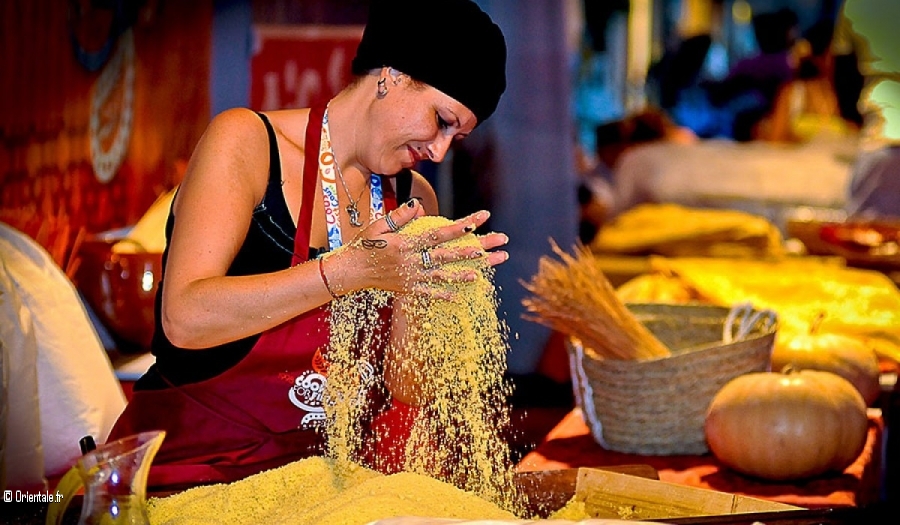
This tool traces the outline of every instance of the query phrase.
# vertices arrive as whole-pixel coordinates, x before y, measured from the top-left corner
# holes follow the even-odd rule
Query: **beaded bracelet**
[[[318,267],[321,278],[327,290],[334,300],[339,298],[333,291],[327,279],[324,269],[324,257],[318,257]]]

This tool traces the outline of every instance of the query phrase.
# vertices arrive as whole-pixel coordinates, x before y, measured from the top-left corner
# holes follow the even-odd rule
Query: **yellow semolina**
[[[301,525],[360,525],[384,518],[402,516],[466,519],[513,519],[513,515],[491,503],[446,483],[414,473],[402,473],[386,476],[358,466],[349,474],[337,471],[332,460],[321,457],[311,457],[231,483],[198,487],[165,498],[150,498],[149,515],[152,525],[200,525],[209,524],[232,525],[282,524]]]

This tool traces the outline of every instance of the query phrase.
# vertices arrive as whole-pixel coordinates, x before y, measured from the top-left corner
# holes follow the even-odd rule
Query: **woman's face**
[[[363,160],[374,173],[394,174],[405,168],[411,168],[420,161],[428,159],[438,163],[443,160],[452,142],[464,138],[474,129],[477,119],[467,107],[433,87],[413,81],[408,75],[402,74],[397,79],[387,76],[388,93],[383,99],[373,100],[371,111],[369,146]]]

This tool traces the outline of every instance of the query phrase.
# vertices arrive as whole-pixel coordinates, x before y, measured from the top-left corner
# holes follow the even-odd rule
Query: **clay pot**
[[[79,251],[81,261],[74,279],[76,286],[117,343],[118,350],[125,353],[141,352],[149,349],[154,327],[154,302],[161,275],[162,253],[138,251],[134,253],[114,253],[112,247],[121,239],[97,236],[86,240]]]

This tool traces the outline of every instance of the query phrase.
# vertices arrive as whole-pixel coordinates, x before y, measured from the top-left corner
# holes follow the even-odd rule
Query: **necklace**
[[[362,197],[365,193],[369,186],[368,180],[363,189],[355,201],[352,198],[338,163],[335,160],[334,164],[335,170],[341,182],[349,201],[349,204],[345,208],[348,214],[350,224],[355,227],[362,227],[363,225],[360,219],[360,213],[358,209],[358,204]]]

